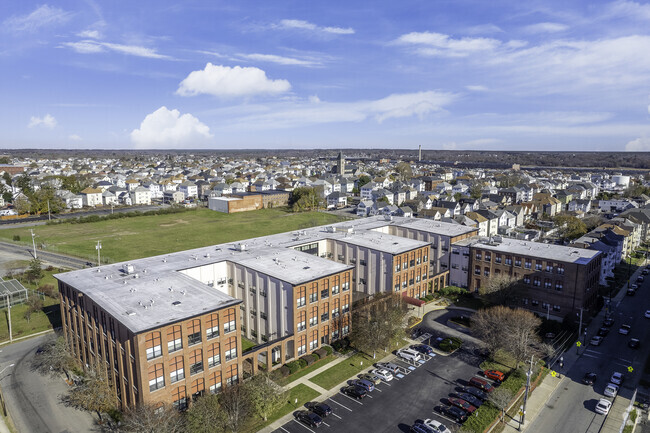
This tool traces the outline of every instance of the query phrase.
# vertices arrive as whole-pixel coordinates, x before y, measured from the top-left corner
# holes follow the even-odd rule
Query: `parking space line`
[[[352,398],[342,393],[339,393],[343,396],[361,405],[362,405],[364,404],[360,402],[355,399]]]
[[[287,433],[291,433],[290,432],[281,426],[280,425],[280,429],[281,429]]]
[[[332,427],[324,421],[321,422],[328,427]]]
[[[352,412],[352,409],[351,409],[336,401],[331,398],[329,398],[329,400],[338,405],[342,407],[351,412]]]
[[[444,415],[439,413],[434,410],[433,413],[440,417],[456,424],[461,425],[458,422]]]
[[[373,398],[371,395],[367,394],[368,399],[369,398]]]
[[[308,430],[313,433],[315,433],[315,431],[306,426],[302,423],[294,419],[294,423],[295,422]]]
[[[375,389],[375,390],[379,392],[382,392],[382,390],[377,388],[376,386]]]
[[[387,386],[390,387],[391,385],[386,382],[382,382],[382,384]]]
[[[342,419],[342,418],[334,413],[330,414],[340,419]]]

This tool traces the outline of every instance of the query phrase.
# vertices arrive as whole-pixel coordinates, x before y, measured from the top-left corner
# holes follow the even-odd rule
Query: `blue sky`
[[[471,0],[437,1],[183,1],[53,1],[49,3],[9,0],[0,10],[0,148],[224,148],[408,148],[441,149],[650,151],[650,3],[627,1],[487,1]]]

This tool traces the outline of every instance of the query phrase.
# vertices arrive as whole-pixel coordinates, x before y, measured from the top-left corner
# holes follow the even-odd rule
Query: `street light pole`
[[[521,415],[521,417],[520,428],[525,422],[526,407],[530,386],[530,382],[532,374],[533,366],[533,355],[531,355],[530,365],[529,370],[527,373],[527,379],[524,398]]]
[[[33,230],[34,229],[30,229],[32,239],[33,243],[33,255],[35,260],[37,257],[36,249],[35,244],[35,236],[36,236]]]
[[[97,243],[96,247],[97,251],[98,259],[98,267],[101,266],[100,253],[100,251],[102,247],[101,241],[98,240]]]

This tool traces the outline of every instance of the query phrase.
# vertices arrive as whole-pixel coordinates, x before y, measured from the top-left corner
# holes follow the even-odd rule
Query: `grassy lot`
[[[459,297],[457,301],[452,305],[459,307],[463,307],[472,309],[477,310],[486,306],[483,300],[477,297],[475,297],[471,296],[463,296]]]
[[[328,390],[349,378],[356,375],[363,370],[369,367],[375,362],[379,361],[379,356],[377,359],[373,359],[372,357],[362,353],[356,353],[356,354],[308,380]]]
[[[266,422],[260,420],[245,427],[244,432],[249,433],[255,432],[272,423],[278,419],[286,415],[302,408],[305,403],[313,400],[320,395],[317,391],[303,384],[300,384],[290,389],[285,405],[268,418]],[[296,398],[298,403],[294,404]]]
[[[283,387],[319,368],[324,366],[338,358],[332,355],[327,357],[316,362],[310,366],[303,369],[297,372],[286,377],[274,381]]]
[[[95,261],[97,256],[95,246],[98,240],[102,241],[102,261],[113,262],[128,260],[156,255],[294,230],[341,221],[336,215],[319,212],[293,213],[285,209],[269,209],[231,214],[216,212],[204,208],[177,214],[145,216],[79,224],[68,224],[37,226],[34,230],[39,244],[45,244],[47,250],[65,253]],[[32,238],[27,228],[0,230],[0,240],[12,242],[14,234],[20,236],[23,243]]]
[[[507,374],[516,367],[516,362],[509,353],[502,350],[498,350],[492,358],[485,361],[480,364],[480,368],[484,370],[492,369],[500,371]]]

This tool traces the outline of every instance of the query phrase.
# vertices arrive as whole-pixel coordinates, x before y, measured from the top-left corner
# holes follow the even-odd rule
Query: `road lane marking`
[[[351,412],[352,412],[352,409],[351,409],[336,401],[331,398],[329,398],[329,400],[338,405],[342,407]]]

